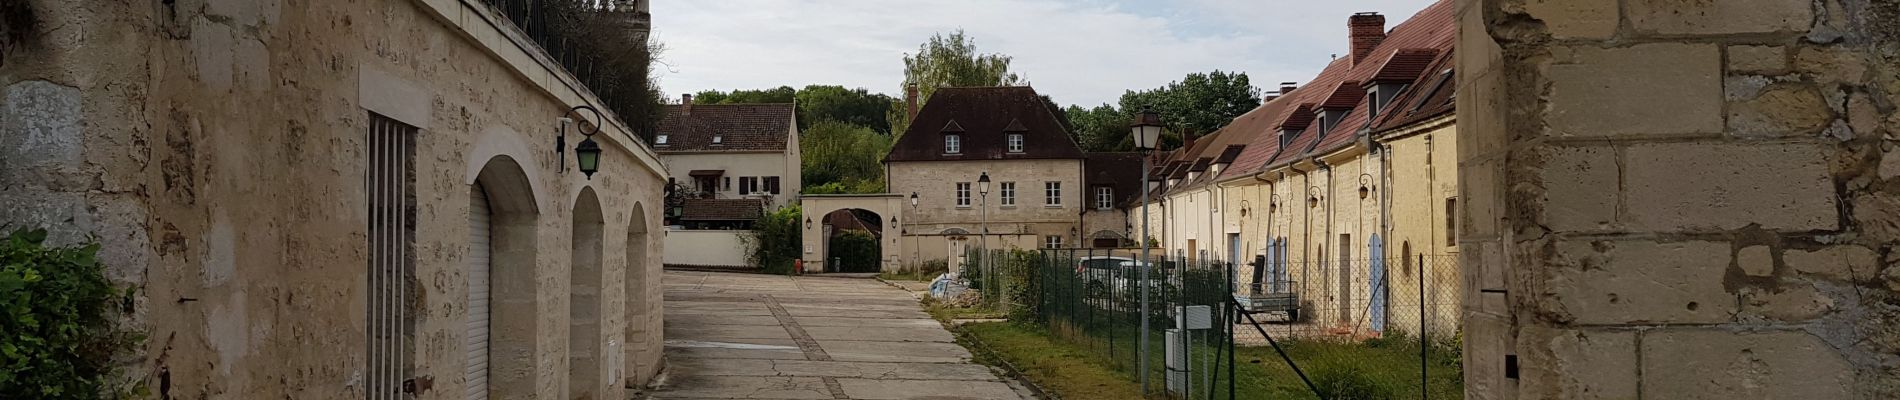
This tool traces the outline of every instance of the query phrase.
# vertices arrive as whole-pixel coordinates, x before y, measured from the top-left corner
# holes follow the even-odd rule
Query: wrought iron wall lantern
[[[1362,173],[1359,178],[1360,187],[1358,189],[1358,194],[1360,199],[1365,199],[1369,197],[1369,195],[1377,190],[1376,185],[1371,182],[1375,179],[1370,174]]]
[[[1309,196],[1309,208],[1316,208],[1321,200],[1321,195],[1316,193],[1321,192],[1319,186],[1313,186],[1309,188],[1309,193],[1315,193]]]
[[[604,120],[602,114],[596,108],[586,105],[579,105],[568,110],[567,115],[572,115],[579,111],[584,110],[592,113],[594,118],[592,123],[584,123],[582,134],[584,138],[575,148],[578,169],[590,180],[592,175],[598,171],[602,149],[591,137],[599,132],[601,124]],[[565,155],[567,127],[574,123],[574,119],[564,116],[560,119],[561,123],[560,134],[557,138],[555,147],[560,166],[559,172],[566,172]],[[590,126],[593,129],[584,129]]]

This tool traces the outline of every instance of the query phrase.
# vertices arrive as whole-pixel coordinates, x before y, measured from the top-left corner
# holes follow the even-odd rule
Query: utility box
[[[1187,306],[1177,307],[1175,314],[1176,320],[1176,325],[1177,329],[1198,330],[1211,329],[1213,325],[1211,307],[1204,305],[1198,305],[1194,306]]]
[[[1184,342],[1185,337],[1185,331],[1178,329],[1167,329],[1164,335],[1166,357],[1165,370],[1166,390],[1176,393],[1185,393],[1188,388],[1188,349]]]

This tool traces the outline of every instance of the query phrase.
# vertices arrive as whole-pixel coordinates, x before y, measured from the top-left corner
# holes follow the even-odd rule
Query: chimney
[[[906,97],[905,97],[907,106],[906,111],[906,123],[913,121],[917,113],[917,104],[918,90],[915,83],[910,83],[906,85]]]
[[[1355,14],[1349,18],[1349,26],[1352,54],[1352,61],[1355,65],[1371,53],[1373,49],[1385,39],[1385,17],[1375,12],[1362,12]]]
[[[1198,138],[1194,129],[1190,127],[1184,127],[1182,130],[1183,143],[1181,149],[1191,149]]]
[[[1281,82],[1280,85],[1279,96],[1285,96],[1290,95],[1298,87],[1296,82],[1292,82]]]
[[[692,112],[693,98],[693,94],[682,94],[682,114],[688,115]]]

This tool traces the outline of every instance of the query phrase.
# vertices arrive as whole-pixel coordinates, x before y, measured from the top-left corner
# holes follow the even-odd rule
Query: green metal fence
[[[1234,396],[1233,312],[1229,306],[1233,289],[1233,265],[1218,260],[1153,256],[1142,258],[1137,251],[1096,249],[1049,249],[1038,253],[1032,278],[1025,282],[1035,296],[1022,306],[1031,308],[1021,313],[1058,336],[1094,351],[1120,369],[1147,380],[1147,392],[1198,399],[1228,399]],[[1142,321],[1148,321],[1147,352],[1142,349]],[[1144,285],[1149,292],[1145,310],[1141,300]],[[1141,277],[1144,268],[1149,276]]]

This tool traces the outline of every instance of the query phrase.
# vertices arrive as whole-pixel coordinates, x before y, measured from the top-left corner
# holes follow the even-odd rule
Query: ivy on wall
[[[134,396],[135,388],[123,387],[113,379],[113,357],[142,341],[135,334],[121,329],[117,322],[123,304],[129,304],[130,292],[117,289],[103,276],[103,267],[96,259],[99,244],[62,247],[45,247],[46,231],[21,229],[0,238],[0,395],[9,398],[71,399],[121,398]]]

